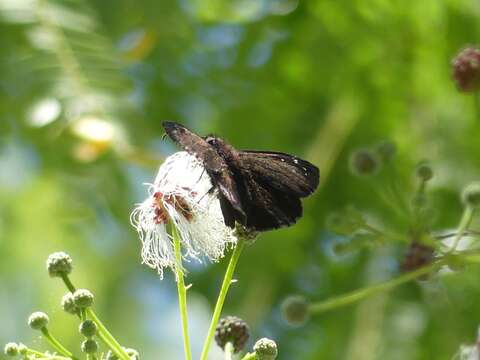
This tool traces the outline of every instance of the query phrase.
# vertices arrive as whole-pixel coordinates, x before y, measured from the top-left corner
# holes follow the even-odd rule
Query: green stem
[[[464,210],[460,223],[457,229],[457,233],[453,241],[453,243],[451,247],[447,252],[447,254],[455,251],[463,235],[468,228],[471,222],[473,217],[474,211],[472,207],[467,205]]]
[[[480,118],[480,93],[477,91],[473,93],[474,108],[476,120],[478,121]]]
[[[45,356],[45,354],[39,351],[33,349],[27,348],[27,353],[28,353],[39,356]]]
[[[81,309],[80,312],[80,318],[83,323],[87,318],[86,317],[86,313],[85,309]]]
[[[349,305],[369,297],[392,289],[402,284],[406,283],[430,272],[444,261],[440,260],[435,263],[428,265],[407,273],[395,278],[382,283],[363,288],[328,300],[315,303],[312,303],[309,308],[311,314],[317,314],[339,307]]]
[[[72,360],[72,358],[71,357],[67,357],[55,355],[47,355],[39,351],[33,349],[27,348],[27,353],[30,354],[35,355],[35,359],[42,359],[61,360]]]
[[[68,290],[73,294],[76,290],[75,286],[73,284],[68,276],[69,275],[63,274],[62,273],[61,277]]]
[[[401,209],[403,213],[409,213],[409,205],[406,201],[404,194],[399,184],[398,179],[401,178],[398,174],[398,171],[395,165],[395,162],[391,162],[391,171],[388,171],[387,174],[388,180],[390,184],[389,186],[391,189],[393,194],[396,199],[396,202]]]
[[[228,290],[231,284],[235,268],[244,246],[244,240],[240,238],[234,250],[227,268],[223,282],[221,288],[214,311],[208,332],[204,344],[201,355],[201,360],[206,360],[208,355],[209,349],[215,333],[215,329],[219,320]]]
[[[395,212],[399,217],[401,219],[408,217],[404,209],[401,208],[396,206],[392,206],[392,204],[396,204],[397,202],[395,198],[393,198],[387,193],[383,190],[376,186],[373,186],[372,188],[375,194],[379,197],[381,201]]]
[[[248,353],[240,360],[255,360],[257,359],[256,354],[257,353]]]
[[[401,242],[405,242],[406,240],[405,238],[395,233],[391,232],[387,232],[383,230],[378,229],[367,223],[364,223],[362,226],[363,229],[368,231],[375,235],[377,235],[382,238],[385,239],[390,239],[395,240]]]
[[[232,343],[231,342],[227,342],[224,349],[225,356],[225,360],[232,360],[233,356],[234,348]]]
[[[87,315],[94,321],[97,326],[98,330],[98,335],[103,342],[122,360],[131,360],[125,350],[116,340],[113,336],[107,329],[94,312],[91,307],[85,309]]]
[[[73,356],[73,354],[64,347],[49,331],[47,327],[44,327],[40,329],[45,339],[61,354],[65,356],[73,359],[77,359],[77,358]]]
[[[382,231],[372,226],[365,222],[364,224],[363,222],[362,228],[376,235],[382,236],[386,236],[386,234]]]
[[[182,265],[182,258],[180,237],[178,233],[177,229],[174,224],[172,227],[172,233],[175,253],[176,263],[175,269],[177,284],[179,306],[182,324],[183,337],[185,357],[186,360],[191,360],[192,357],[191,352],[190,342],[188,328],[188,322],[187,305],[186,294],[187,290],[185,286],[184,279],[184,273]]]

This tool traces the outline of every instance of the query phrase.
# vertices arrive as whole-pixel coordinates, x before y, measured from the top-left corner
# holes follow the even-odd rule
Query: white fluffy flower
[[[201,162],[186,152],[182,151],[169,156],[161,166],[154,183],[149,185],[149,197],[142,203],[137,205],[131,215],[131,222],[138,232],[142,245],[142,262],[157,270],[162,278],[164,268],[169,267],[173,270],[177,265],[172,238],[166,227],[170,224],[177,228],[180,235],[184,260],[195,259],[200,261],[204,256],[212,261],[216,261],[222,257],[227,247],[237,242],[234,231],[225,225],[219,201],[210,179]]]
[[[459,350],[455,356],[454,355],[453,359],[457,360],[478,360],[480,357],[479,346],[477,345],[471,345],[473,346],[465,345],[461,345]]]
[[[480,326],[477,331],[477,339],[475,343],[471,345],[461,345],[458,351],[452,359],[455,360],[476,360],[480,359]]]

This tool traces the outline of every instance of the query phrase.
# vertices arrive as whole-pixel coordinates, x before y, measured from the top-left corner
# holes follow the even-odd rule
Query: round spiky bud
[[[19,353],[19,349],[18,344],[12,342],[5,344],[4,351],[5,355],[13,357],[18,355]]]
[[[400,267],[402,272],[409,272],[430,264],[434,261],[434,256],[435,248],[426,244],[423,244],[417,241],[413,241],[408,247],[404,258],[402,262]]]
[[[472,47],[467,47],[460,52],[453,60],[452,63],[453,77],[459,90],[465,92],[472,92],[478,90],[480,87],[480,50]]]
[[[462,199],[464,204],[473,208],[477,208],[480,207],[480,182],[473,182],[466,186],[462,194]]]
[[[385,140],[379,143],[378,143],[375,149],[375,150],[379,157],[385,164],[394,158],[397,152],[397,148],[395,143],[391,141]]]
[[[256,342],[253,348],[255,352],[257,360],[275,360],[278,354],[277,344],[273,340],[266,338],[262,338]]]
[[[49,319],[48,315],[42,312],[35,312],[30,315],[30,316],[28,320],[28,323],[31,328],[35,330],[39,330],[47,326],[49,321]]]
[[[291,295],[284,300],[281,306],[282,310],[282,314],[285,320],[291,325],[296,326],[300,326],[304,324],[308,321],[310,315],[309,310],[309,302],[303,296],[299,295]]]
[[[130,348],[125,348],[126,353],[127,353],[132,360],[139,360],[140,358],[140,356],[137,350]]]
[[[219,320],[215,333],[215,341],[223,350],[228,342],[232,343],[234,348],[234,353],[240,352],[245,346],[249,338],[249,329],[247,323],[241,319],[237,317],[233,316],[228,316]]]
[[[83,341],[81,345],[81,351],[88,354],[96,353],[98,350],[98,346],[99,348],[97,341],[96,341],[92,339],[88,339],[84,341]]]
[[[73,295],[74,305],[81,309],[89,307],[93,304],[94,298],[94,296],[89,290],[85,289],[77,289]]]
[[[62,309],[66,312],[74,315],[78,314],[79,310],[79,309],[75,304],[73,295],[71,292],[67,293],[62,297],[61,304]]]
[[[28,348],[23,343],[19,343],[18,346],[18,351],[20,355],[26,355],[27,353]]]
[[[47,269],[51,277],[61,277],[70,274],[72,270],[72,260],[70,256],[64,252],[56,252],[49,255],[46,263]]]
[[[79,326],[79,332],[84,336],[89,338],[94,336],[96,334],[97,330],[97,325],[91,320],[84,320]]]
[[[354,175],[359,176],[365,176],[374,175],[378,171],[379,167],[379,161],[375,153],[367,149],[358,149],[351,154],[349,162],[351,171]]]
[[[433,174],[433,170],[431,166],[428,162],[422,162],[417,165],[416,170],[416,175],[420,180],[424,181],[428,181],[433,178],[434,172]]]

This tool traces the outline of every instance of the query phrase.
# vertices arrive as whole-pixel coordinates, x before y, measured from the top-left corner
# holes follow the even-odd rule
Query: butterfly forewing
[[[202,162],[215,187],[217,187],[223,195],[233,207],[240,215],[244,216],[243,212],[235,184],[232,177],[228,166],[225,161],[209,143],[203,138],[199,136],[180,124],[173,122],[163,122],[163,126],[168,136],[186,151],[195,156]]]

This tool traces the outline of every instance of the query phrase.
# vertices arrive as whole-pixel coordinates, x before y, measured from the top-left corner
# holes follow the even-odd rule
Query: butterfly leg
[[[200,203],[201,199],[202,201],[203,199],[206,195],[210,195],[217,191],[218,191],[216,187],[214,186],[212,186],[205,194],[201,196],[199,200],[198,199],[197,204]]]
[[[197,185],[198,183],[202,178],[205,173],[206,169],[204,167],[197,181]]]

